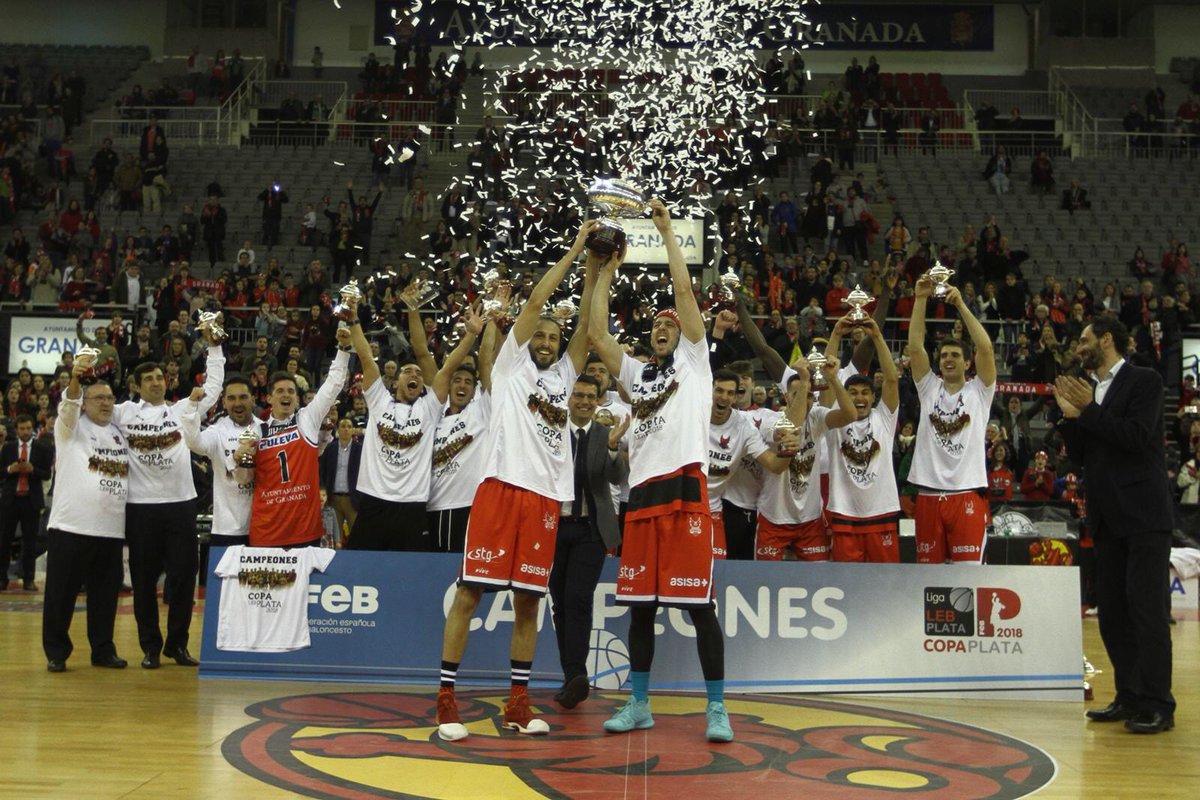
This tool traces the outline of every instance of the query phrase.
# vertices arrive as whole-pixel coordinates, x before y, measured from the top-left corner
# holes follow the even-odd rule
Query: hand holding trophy
[[[871,318],[862,308],[876,299],[862,289],[861,285],[856,284],[855,289],[851,291],[847,297],[842,300],[843,304],[848,305],[853,309],[845,316],[852,325],[861,325]]]
[[[333,309],[333,315],[344,323],[348,323],[355,318],[358,304],[362,301],[363,294],[356,279],[351,279],[349,283],[339,290],[340,302]]]
[[[587,192],[590,203],[600,214],[599,221],[587,237],[585,246],[595,254],[606,257],[618,252],[625,246],[626,232],[617,219],[622,218],[631,218],[643,216],[649,207],[645,193],[635,184],[629,181],[617,179],[599,178],[592,183]]]
[[[249,469],[255,467],[256,451],[259,437],[253,428],[247,428],[238,436],[239,447],[235,454],[235,460],[238,466]]]
[[[936,299],[941,300],[945,299],[951,287],[948,283],[949,279],[955,274],[954,270],[950,269],[944,265],[939,260],[934,262],[934,266],[927,271],[923,277],[928,278],[933,284],[932,296]]]

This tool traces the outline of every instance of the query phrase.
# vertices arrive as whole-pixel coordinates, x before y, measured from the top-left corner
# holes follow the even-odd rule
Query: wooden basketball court
[[[263,798],[303,796],[337,798],[681,798],[864,798],[1042,797],[1047,798],[1195,798],[1200,792],[1200,623],[1192,619],[1174,626],[1174,688],[1179,705],[1174,732],[1139,737],[1114,724],[1085,723],[1085,704],[883,697],[731,696],[728,702],[738,740],[726,746],[703,741],[703,703],[697,696],[653,696],[656,728],[626,736],[604,736],[599,725],[624,696],[595,696],[571,713],[556,709],[549,691],[534,691],[534,700],[553,729],[549,738],[521,737],[495,728],[502,692],[462,692],[460,705],[472,736],[458,744],[441,743],[430,723],[434,691],[385,685],[199,680],[195,671],[166,661],[160,671],[142,671],[130,601],[123,597],[117,628],[117,650],[132,663],[127,670],[97,669],[89,664],[83,613],[77,614],[72,632],[77,648],[64,674],[47,674],[40,642],[41,595],[0,594],[0,680],[3,684],[0,798]],[[1083,620],[1085,651],[1100,673],[1092,677],[1097,705],[1111,698],[1111,676],[1094,619]],[[199,612],[192,629],[198,643]]]

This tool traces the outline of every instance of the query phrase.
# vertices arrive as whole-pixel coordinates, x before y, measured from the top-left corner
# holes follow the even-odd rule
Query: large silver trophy
[[[221,315],[217,312],[200,312],[198,322],[196,328],[217,341],[222,341],[228,336],[225,330],[220,323]]]
[[[876,299],[870,296],[861,286],[856,284],[855,288],[849,294],[842,302],[847,305],[851,306],[852,310],[847,315],[847,319],[853,324],[861,324],[869,320],[869,315],[862,309],[867,305]]]
[[[411,282],[401,291],[399,296],[403,303],[411,310],[417,310],[427,305],[437,299],[441,292],[436,276],[431,271],[426,271],[413,278]]]
[[[564,298],[556,303],[551,310],[551,315],[560,325],[565,327],[569,321],[579,313],[579,309],[575,302],[570,298]]]
[[[363,295],[362,291],[358,285],[357,279],[351,279],[349,283],[339,290],[340,302],[333,309],[333,315],[340,320],[348,322],[354,317],[353,303],[361,302]]]
[[[933,267],[925,273],[925,277],[929,278],[934,285],[932,294],[935,299],[943,299],[947,296],[950,287],[948,283],[949,279],[955,274],[954,270],[950,269],[941,263],[940,260],[936,260]]]
[[[619,179],[599,178],[592,183],[587,192],[590,204],[599,212],[599,225],[587,238],[585,246],[599,256],[609,256],[621,250],[626,243],[626,232],[617,219],[644,216],[649,207],[648,200],[644,192],[632,182]]]

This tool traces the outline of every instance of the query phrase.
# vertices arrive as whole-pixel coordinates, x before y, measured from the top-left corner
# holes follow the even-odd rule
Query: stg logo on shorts
[[[642,564],[637,567],[629,566],[622,566],[619,568],[618,577],[619,580],[633,580],[646,571],[646,567]]]
[[[485,548],[477,548],[467,553],[467,559],[487,563],[491,563],[504,557],[507,551],[500,549],[497,553]]]

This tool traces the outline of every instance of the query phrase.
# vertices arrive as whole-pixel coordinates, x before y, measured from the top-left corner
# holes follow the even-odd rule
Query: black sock
[[[523,688],[528,688],[532,664],[532,661],[526,661],[510,660],[512,681],[512,685],[514,689],[518,687]]]
[[[461,663],[455,662],[451,662],[443,660],[441,663],[441,671],[440,688],[448,688],[453,690],[455,686],[457,673]]]

